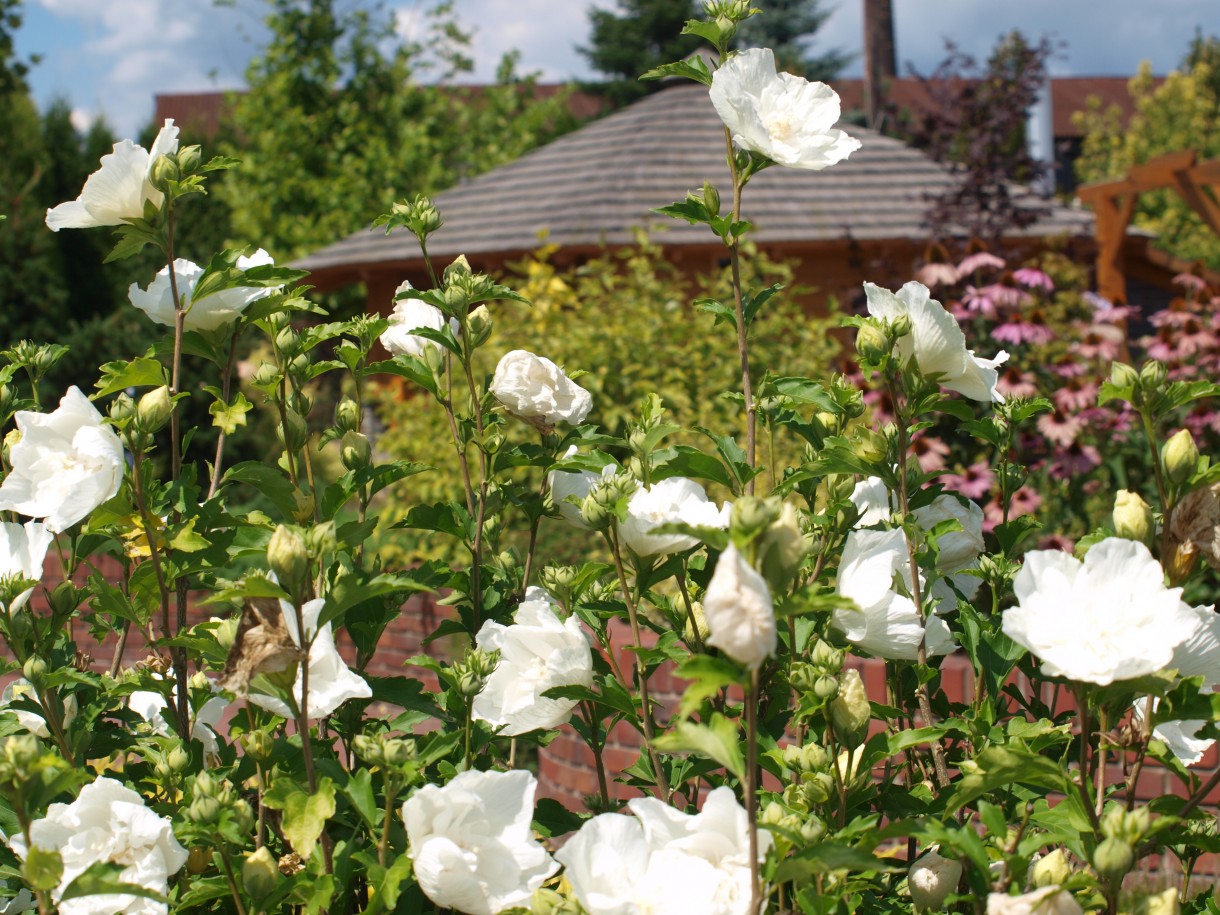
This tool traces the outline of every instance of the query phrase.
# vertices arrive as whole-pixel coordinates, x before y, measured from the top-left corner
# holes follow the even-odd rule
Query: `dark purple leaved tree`
[[[946,58],[929,76],[910,70],[926,92],[926,103],[905,115],[905,138],[947,167],[957,180],[947,192],[930,198],[926,220],[935,237],[965,234],[994,241],[1007,231],[1029,226],[1047,212],[1047,205],[1024,187],[1040,178],[1046,167],[1031,155],[1026,141],[1027,116],[1047,80],[1047,63],[1057,47],[1048,37],[1034,44],[1015,31],[1001,39],[984,66],[946,39]]]

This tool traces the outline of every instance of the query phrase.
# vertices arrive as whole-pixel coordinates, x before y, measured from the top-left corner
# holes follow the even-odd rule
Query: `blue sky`
[[[235,0],[230,8],[216,8],[210,0],[24,0],[25,25],[16,38],[20,52],[44,57],[30,76],[35,95],[43,105],[56,96],[67,97],[82,124],[101,114],[122,135],[133,135],[151,116],[154,93],[240,87],[245,66],[261,37],[260,17],[265,6],[258,0]],[[1059,75],[1130,75],[1145,58],[1162,74],[1178,63],[1197,25],[1207,32],[1220,32],[1220,4],[1215,0],[956,0],[894,0],[899,66],[910,62],[923,71],[932,69],[942,56],[943,36],[950,36],[966,51],[983,57],[998,36],[1016,27],[1034,37],[1048,32],[1068,44],[1063,56],[1052,65]],[[573,47],[588,39],[587,11],[590,6],[613,7],[613,0],[456,0],[456,11],[464,23],[475,30],[476,79],[491,79],[500,55],[513,47],[522,51],[522,69],[539,71],[547,81],[591,75]],[[839,0],[818,38],[818,46],[860,50],[862,0]],[[403,32],[414,37],[429,0],[389,0]]]

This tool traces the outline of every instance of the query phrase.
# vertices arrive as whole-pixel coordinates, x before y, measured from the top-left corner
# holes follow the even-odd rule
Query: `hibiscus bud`
[[[384,753],[382,743],[375,737],[364,734],[357,734],[352,741],[352,749],[361,760],[370,765],[379,766],[384,764]]]
[[[572,588],[576,581],[577,570],[570,566],[546,566],[540,571],[539,579],[541,586],[548,592],[556,597],[562,605],[569,605],[572,599]]]
[[[1162,448],[1161,457],[1166,474],[1174,484],[1182,484],[1196,471],[1199,457],[1199,452],[1192,435],[1188,429],[1182,429],[1168,440]]]
[[[779,803],[775,801],[771,801],[761,811],[759,817],[759,824],[772,826],[781,824],[789,815],[785,808]],[[787,750],[795,748],[791,746],[785,749],[785,757],[787,754]]]
[[[462,277],[466,277],[470,276],[472,272],[467,257],[464,254],[460,255],[446,267],[443,273],[443,282],[446,286]]]
[[[258,762],[263,763],[269,759],[273,750],[274,743],[270,735],[262,731],[253,731],[243,734],[239,741],[246,754]]]
[[[1114,838],[1106,838],[1098,845],[1093,854],[1092,861],[1093,866],[1102,880],[1116,885],[1130,870],[1134,862],[1134,853],[1130,845],[1120,839]]]
[[[776,651],[777,635],[773,602],[766,581],[745,560],[731,542],[718,560],[702,602],[710,633],[707,644],[718,648],[731,658],[749,669],[756,669]]]
[[[136,406],[132,397],[125,392],[121,392],[111,403],[109,407],[108,413],[111,419],[120,422],[130,419],[135,416],[136,410]]]
[[[732,505],[730,529],[735,539],[744,541],[753,537],[775,521],[779,516],[780,504],[778,499],[765,499],[747,495],[740,498]]]
[[[385,740],[383,749],[385,762],[388,766],[397,767],[405,766],[415,760],[417,756],[416,747],[413,741],[399,738],[391,738]]]
[[[803,839],[809,846],[818,843],[824,837],[826,829],[824,824],[818,817],[811,816],[799,825],[799,832]]]
[[[247,855],[242,867],[242,886],[253,900],[260,900],[268,896],[274,889],[279,877],[278,863],[265,845]]]
[[[443,292],[444,306],[442,310],[447,315],[458,315],[466,311],[469,307],[469,293],[457,286],[447,286]]]
[[[221,810],[221,804],[216,798],[205,796],[196,796],[192,801],[188,809],[187,818],[193,822],[206,825],[212,823],[219,817]]]
[[[860,745],[866,735],[871,717],[871,709],[862,679],[857,669],[851,668],[843,673],[838,696],[829,704],[836,735],[841,743],[850,749]]]
[[[356,401],[349,397],[344,397],[336,407],[336,426],[344,432],[353,431],[359,431],[361,427],[361,410]]]
[[[810,660],[813,666],[827,673],[837,674],[842,668],[845,654],[843,650],[834,647],[820,638],[815,645]]]
[[[699,642],[705,643],[710,633],[702,603],[694,600],[691,605],[691,612],[685,621],[683,629],[683,639],[689,645]]]
[[[34,656],[28,659],[23,666],[22,675],[29,683],[37,689],[40,689],[44,685],[48,669],[46,662],[41,658]]]
[[[180,772],[186,769],[190,762],[190,755],[180,746],[175,746],[166,756],[166,764],[172,772]]]
[[[244,799],[238,798],[231,801],[229,809],[235,831],[243,834],[251,832],[254,823],[254,815],[251,805]]]
[[[295,410],[285,409],[284,422],[276,426],[277,436],[289,450],[296,451],[300,449],[308,438],[308,426],[303,416]]]
[[[163,192],[168,191],[170,183],[180,180],[181,174],[177,163],[173,157],[166,155],[161,155],[153,163],[149,173],[149,179],[155,188]]]
[[[1146,391],[1157,392],[1167,379],[1167,368],[1165,364],[1157,360],[1150,360],[1143,365],[1139,374],[1139,379],[1142,386]]]
[[[478,695],[482,690],[484,683],[484,678],[470,670],[466,670],[459,676],[458,685],[459,694],[467,698],[471,698]]]
[[[201,162],[201,148],[197,143],[186,147],[180,150],[177,156],[177,161],[180,172],[187,175],[193,174],[198,168]]]
[[[1038,888],[1049,886],[1059,886],[1065,883],[1071,875],[1071,869],[1067,860],[1066,854],[1062,848],[1057,849],[1043,856],[1033,864],[1030,873],[1033,887]]]
[[[961,862],[943,857],[933,848],[915,862],[908,871],[908,887],[913,903],[917,908],[937,910],[941,908],[945,900],[956,888],[961,877],[963,868]]]
[[[1142,498],[1139,494],[1126,490],[1120,490],[1117,494],[1112,514],[1112,518],[1115,530],[1119,537],[1146,543],[1153,530],[1153,515],[1151,507]]]
[[[174,405],[170,395],[168,387],[163,385],[143,395],[138,404],[136,412],[136,420],[140,431],[150,434],[157,432],[167,423],[174,409]]]
[[[470,344],[472,348],[476,348],[484,344],[490,337],[493,327],[493,321],[489,310],[486,305],[480,305],[471,311],[467,319],[467,326],[470,338]]]
[[[482,447],[483,451],[489,455],[497,454],[503,446],[505,438],[502,432],[496,428],[490,428],[485,431]]]
[[[834,676],[828,675],[824,675],[817,678],[812,689],[815,695],[824,700],[831,700],[839,693],[839,685],[838,681]]]
[[[856,438],[852,443],[854,452],[860,459],[869,463],[878,463],[884,460],[888,452],[888,440],[885,435],[874,430],[861,428]]]
[[[30,845],[27,850],[26,857],[21,867],[22,876],[35,891],[49,892],[57,888],[63,876],[64,866],[60,851],[53,849],[47,849],[37,845]]]
[[[879,362],[887,356],[891,350],[890,340],[885,332],[874,323],[864,323],[857,330],[856,351],[866,361],[873,363]]]
[[[264,388],[269,388],[278,384],[281,374],[275,364],[268,362],[262,362],[254,373],[253,380],[254,385]]]
[[[359,432],[349,431],[344,434],[341,440],[340,453],[342,463],[349,470],[361,470],[368,466],[371,454],[371,447],[368,437]]]
[[[1171,586],[1174,586],[1190,577],[1198,567],[1200,552],[1194,548],[1191,542],[1175,544],[1172,552],[1165,565],[1165,570]]]
[[[306,587],[309,577],[309,562],[307,550],[304,540],[297,530],[284,525],[279,525],[268,542],[267,555],[269,566],[294,600],[298,599]]]
[[[1119,388],[1138,388],[1140,381],[1140,377],[1132,366],[1116,361],[1111,364],[1110,383]]]
[[[784,503],[779,518],[770,525],[759,540],[757,547],[757,557],[760,570],[774,592],[785,590],[800,569],[809,551],[808,544],[801,530],[796,507],[789,503]]]
[[[275,346],[282,353],[287,356],[291,356],[295,354],[299,346],[299,336],[291,326],[287,326],[278,332],[275,338]]]

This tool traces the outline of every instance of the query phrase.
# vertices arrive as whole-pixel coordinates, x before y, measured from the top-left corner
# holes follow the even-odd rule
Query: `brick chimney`
[[[883,117],[883,104],[890,82],[896,77],[896,57],[892,5],[892,0],[864,0],[864,61],[865,105],[868,125],[875,129],[881,129]]]

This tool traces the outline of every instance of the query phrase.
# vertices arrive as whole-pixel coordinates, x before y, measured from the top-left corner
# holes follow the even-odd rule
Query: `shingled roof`
[[[445,224],[429,241],[429,252],[441,258],[462,254],[517,254],[535,248],[543,231],[554,244],[578,247],[632,243],[636,228],[667,227],[658,240],[667,246],[706,245],[714,241],[706,229],[652,214],[649,209],[682,199],[687,191],[709,178],[727,196],[730,180],[725,162],[723,128],[703,87],[692,84],[668,88],[435,197]],[[846,128],[863,143],[848,161],[821,172],[772,167],[750,181],[742,214],[757,227],[752,238],[761,243],[818,242],[850,238],[857,240],[922,239],[928,234],[924,221],[928,195],[944,190],[951,180],[947,172],[920,152],[900,142],[863,128]],[[304,258],[296,265],[314,272],[316,281],[355,269],[410,263],[419,257],[415,240],[403,231],[387,236],[380,230],[364,230]],[[1091,234],[1091,214],[1056,206],[1050,216],[1021,233],[1030,236]]]

